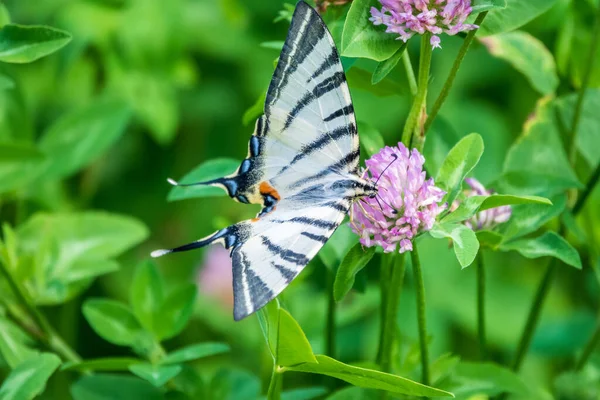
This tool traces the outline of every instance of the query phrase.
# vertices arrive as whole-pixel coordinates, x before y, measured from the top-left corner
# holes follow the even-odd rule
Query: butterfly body
[[[321,248],[341,223],[354,201],[363,196],[375,196],[378,190],[374,184],[361,178],[358,173],[359,145],[353,106],[342,66],[333,39],[317,12],[301,0],[296,7],[288,35],[267,93],[263,115],[258,120],[248,146],[248,154],[235,173],[225,177],[202,183],[221,187],[235,200],[244,203],[262,204],[262,209],[255,218],[235,224],[197,241],[174,249],[153,251],[153,256],[193,249],[217,242],[230,249],[233,264],[234,318],[239,320],[253,313],[279,294],[302,270]]]

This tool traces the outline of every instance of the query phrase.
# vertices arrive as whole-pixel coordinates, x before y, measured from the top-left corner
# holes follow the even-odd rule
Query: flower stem
[[[522,365],[525,356],[529,348],[542,310],[543,304],[548,293],[552,279],[556,272],[558,265],[557,259],[553,259],[547,267],[535,295],[533,303],[528,315],[526,324],[517,348],[517,353],[510,368],[515,372],[519,370]]]
[[[405,68],[410,91],[413,97],[416,96],[418,89],[417,83],[410,57],[408,53],[408,49],[406,49],[403,54],[402,57],[403,64]]]
[[[487,358],[486,343],[485,309],[485,271],[483,257],[480,251],[477,256],[476,263],[477,285],[477,305],[478,327],[478,334],[480,355],[480,359],[483,361]]]
[[[424,144],[424,134],[422,121],[425,114],[426,116],[426,100],[432,54],[432,47],[430,43],[431,34],[427,32],[421,37],[421,46],[419,66],[418,82],[417,91],[402,134],[402,143],[409,148],[414,146],[421,152]]]
[[[599,163],[592,175],[588,181],[584,190],[578,198],[577,201],[573,207],[572,212],[575,215],[579,213],[583,207],[587,199],[593,190],[597,183],[600,178],[600,165]]]
[[[580,358],[577,362],[575,368],[576,371],[580,371],[588,363],[589,358],[600,341],[600,319],[597,324],[594,332],[592,336],[584,348]]]
[[[26,312],[29,318],[24,316],[21,308],[7,306],[7,310],[13,320],[23,329],[29,334],[49,349],[58,354],[66,361],[80,362],[81,358],[55,331],[44,316],[37,309],[17,280],[13,276],[10,270],[4,263],[0,262],[0,271],[6,280],[18,301]]]
[[[463,60],[475,36],[478,29],[469,31],[461,47],[446,81],[441,92],[436,100],[423,128],[424,134],[428,131],[448,96]],[[479,14],[475,21],[475,25],[481,26],[481,24],[485,18],[488,12],[487,11]]]
[[[597,47],[600,36],[600,7],[599,5],[596,15],[588,57],[585,71],[582,80],[572,120],[570,138],[570,147],[568,150],[570,163],[574,166],[577,156],[577,150],[576,139],[585,96],[586,89],[587,89],[593,68],[595,63]]]
[[[268,390],[267,396],[267,400],[280,400],[281,396],[281,391],[283,378],[283,374],[277,371],[277,367],[278,366],[274,365],[272,374]]]
[[[411,257],[416,287],[418,324],[421,360],[422,372],[422,383],[426,385],[430,385],[429,362],[428,341],[426,324],[425,291],[421,266],[416,244],[417,243],[413,243],[414,248],[411,253]]]
[[[380,356],[379,363],[383,372],[391,372],[393,354],[397,331],[397,318],[399,302],[403,284],[405,271],[404,256],[396,254],[389,268],[387,286],[385,294],[385,301],[382,305],[383,310],[380,341]]]
[[[336,334],[336,327],[335,323],[336,317],[336,304],[333,293],[333,288],[335,277],[335,273],[331,270],[327,270],[329,284],[328,285],[328,306],[327,311],[326,330],[325,334],[326,338],[326,355],[332,358],[335,358],[336,342],[335,344]]]

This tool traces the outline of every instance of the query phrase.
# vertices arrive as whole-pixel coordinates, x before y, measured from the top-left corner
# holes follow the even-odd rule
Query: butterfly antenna
[[[398,158],[398,156],[394,153],[392,153],[393,160],[389,162],[389,163],[384,169],[379,176],[375,182],[375,185],[377,185],[379,181],[387,170]]]

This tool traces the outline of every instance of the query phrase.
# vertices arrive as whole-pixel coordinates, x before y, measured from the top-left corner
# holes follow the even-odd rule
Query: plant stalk
[[[400,298],[405,272],[404,256],[395,254],[394,259],[390,265],[388,280],[387,291],[385,298],[385,303],[382,304],[383,312],[382,328],[380,346],[380,358],[379,363],[383,372],[391,372],[392,368],[392,362],[394,351],[394,347],[397,336],[397,317]]]
[[[25,291],[14,277],[8,267],[2,262],[0,262],[0,271],[8,283],[16,298],[30,318],[24,318],[21,308],[7,306],[7,310],[15,322],[33,337],[49,349],[58,354],[66,361],[80,362],[81,358],[56,332],[51,326],[45,317],[38,310],[28,296]]]
[[[427,32],[421,37],[421,46],[419,66],[418,82],[417,91],[402,134],[402,143],[409,148],[415,147],[421,152],[424,142],[424,134],[422,121],[425,114],[426,116],[426,103],[427,91],[432,55],[432,48],[430,42],[431,34]]]
[[[575,370],[577,371],[581,371],[588,361],[590,357],[600,341],[600,320],[599,320],[592,336],[586,345],[579,359],[576,363]]]
[[[476,263],[477,285],[477,309],[478,331],[480,358],[483,362],[487,358],[486,331],[485,308],[485,272],[483,256],[480,251],[477,256]]]
[[[267,400],[280,400],[281,396],[281,391],[283,380],[283,373],[277,372],[277,367],[278,366],[274,365],[272,374],[268,390],[267,396]]]
[[[425,290],[421,265],[417,249],[416,243],[413,242],[413,250],[411,253],[411,257],[416,288],[418,325],[421,360],[422,372],[422,383],[426,385],[430,384],[429,362],[428,339],[427,335],[426,318]]]
[[[336,304],[333,293],[333,287],[335,279],[335,275],[333,271],[329,270],[327,271],[328,277],[328,306],[327,311],[326,330],[325,334],[326,340],[326,355],[332,358],[335,358],[336,348]]]
[[[598,43],[600,36],[600,7],[599,5],[596,15],[588,56],[586,67],[582,80],[581,85],[575,107],[575,111],[573,115],[573,119],[571,124],[570,141],[570,147],[568,150],[569,158],[571,165],[575,165],[577,154],[577,150],[576,139],[585,97],[585,93],[589,84],[594,65]]]
[[[556,273],[558,265],[557,259],[553,259],[546,268],[545,272],[536,292],[533,303],[528,315],[526,324],[517,348],[516,356],[511,366],[511,369],[516,372],[521,368],[525,356],[529,348],[536,328],[539,320],[543,305],[549,291],[552,279]]]
[[[412,64],[408,52],[408,47],[404,52],[402,56],[402,60],[406,71],[408,84],[409,84],[410,91],[413,97],[416,96],[418,89],[417,83]]]
[[[423,128],[424,134],[428,131],[448,96],[463,60],[478,30],[476,29],[468,32],[468,33],[458,53],[448,77],[438,97],[435,102],[431,111]],[[475,21],[475,25],[481,26],[481,24],[485,18],[488,12],[487,11],[479,14]]]

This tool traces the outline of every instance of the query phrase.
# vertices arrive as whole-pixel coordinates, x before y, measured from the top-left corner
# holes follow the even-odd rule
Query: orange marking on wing
[[[266,181],[264,181],[260,183],[259,190],[261,194],[266,195],[270,195],[278,201],[280,200],[280,196],[275,188],[274,188]]]
[[[252,218],[251,221],[251,222],[255,222],[259,221],[259,219],[257,216],[256,218]]]

